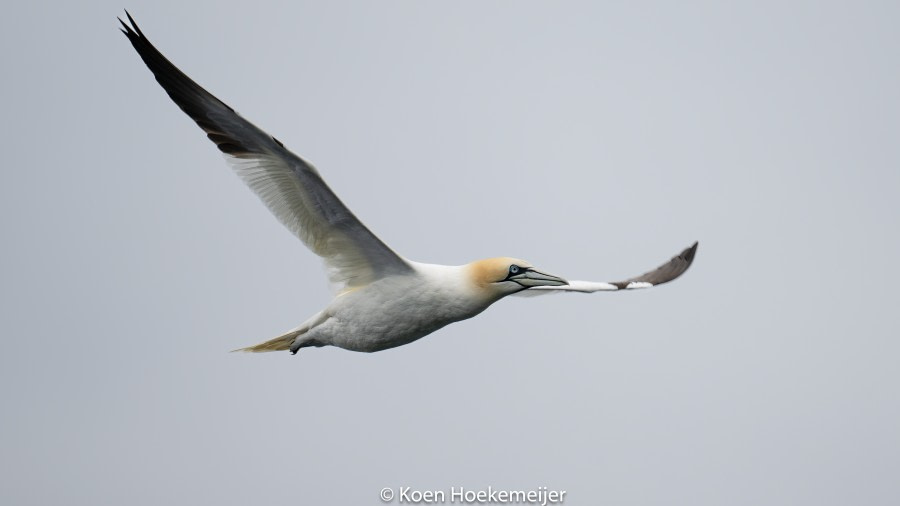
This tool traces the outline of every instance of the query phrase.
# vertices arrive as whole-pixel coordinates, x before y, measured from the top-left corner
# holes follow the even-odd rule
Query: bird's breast
[[[484,310],[488,304],[450,285],[415,276],[399,276],[380,280],[337,298],[331,307],[332,319],[330,331],[332,344],[346,348],[362,351],[375,351],[409,343],[433,332],[451,323],[472,317]]]

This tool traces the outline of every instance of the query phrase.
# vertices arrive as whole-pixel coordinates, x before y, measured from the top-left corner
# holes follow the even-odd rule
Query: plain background
[[[887,505],[900,503],[900,319],[897,308],[900,165],[900,9],[896,2],[302,2],[134,2],[19,2],[5,7],[1,23],[4,182],[0,187],[2,352],[0,356],[0,504],[269,504],[377,504],[381,487],[565,489],[569,505]],[[506,299],[473,320],[455,324],[408,346],[368,356],[331,348],[262,355],[228,354],[229,350],[273,337],[319,310],[331,298],[318,260],[281,226],[229,170],[214,146],[166,96],[116,27],[127,7],[153,42],[194,79],[317,166],[344,202],[396,251],[418,261],[457,264],[488,256],[515,255],[565,277],[606,281],[639,274],[700,239],[697,261],[681,280],[649,291]]]

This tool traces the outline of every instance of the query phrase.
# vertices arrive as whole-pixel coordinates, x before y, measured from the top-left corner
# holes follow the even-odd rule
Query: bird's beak
[[[511,277],[509,279],[527,288],[539,286],[558,286],[567,285],[568,283],[565,279],[555,276],[537,271],[532,269],[528,269],[522,273]]]

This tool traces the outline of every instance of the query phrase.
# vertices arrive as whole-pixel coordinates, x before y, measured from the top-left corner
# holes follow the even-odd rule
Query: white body
[[[354,351],[374,352],[410,343],[451,323],[473,317],[483,311],[497,299],[483,295],[466,274],[467,266],[448,266],[410,262],[417,271],[411,275],[385,277],[360,288],[350,290],[337,296],[325,310],[310,319],[311,327],[296,338],[292,350],[307,346],[331,345]]]

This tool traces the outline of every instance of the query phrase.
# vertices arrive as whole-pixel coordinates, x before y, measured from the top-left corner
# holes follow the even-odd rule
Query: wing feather
[[[161,54],[144,35],[132,17],[126,12],[130,25],[122,21],[123,31],[159,83],[176,104],[197,123],[224,154],[235,171],[282,223],[315,253],[324,259],[330,280],[338,290],[362,286],[384,276],[409,274],[414,271],[405,260],[395,253],[361,223],[330,189],[313,166],[285,148],[281,142],[255,126],[192,80]]]
[[[653,287],[671,281],[682,275],[690,266],[694,259],[699,243],[695,242],[692,246],[687,248],[667,262],[659,267],[643,274],[623,281],[611,282],[597,282],[570,280],[567,285],[557,286],[543,286],[533,287],[520,293],[524,295],[534,295],[558,292],[570,292],[591,293],[599,291],[611,291],[630,290]]]

